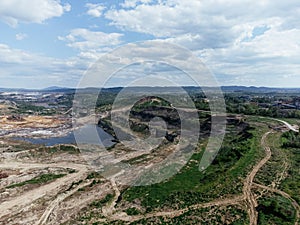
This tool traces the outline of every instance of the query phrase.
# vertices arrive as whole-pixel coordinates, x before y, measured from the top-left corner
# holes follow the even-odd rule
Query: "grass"
[[[287,172],[287,176],[286,179],[284,179],[280,185],[280,188],[285,192],[291,195],[292,199],[293,197],[300,205],[300,153],[299,149],[291,148],[289,148],[285,150],[285,151],[290,161],[290,166]]]
[[[260,199],[258,203],[257,209],[258,213],[258,225],[273,224],[291,225],[295,223],[296,218],[296,214],[295,210],[291,204],[290,200],[287,199],[281,196],[275,195],[273,196],[266,196]]]
[[[91,207],[100,208],[102,208],[105,204],[109,202],[113,199],[115,195],[111,194],[107,194],[103,199],[95,201],[90,204]]]
[[[168,207],[176,209],[186,207],[190,205],[208,201],[228,195],[237,194],[242,193],[242,181],[246,176],[256,162],[263,157],[264,152],[260,145],[260,141],[263,133],[269,129],[264,124],[256,123],[257,129],[247,130],[249,137],[243,137],[245,131],[237,135],[236,130],[232,130],[231,133],[226,135],[223,146],[213,164],[204,172],[199,172],[199,163],[204,150],[194,154],[191,159],[181,171],[173,177],[166,181],[161,183],[142,187],[131,187],[121,194],[125,200],[130,202],[136,199],[140,199],[147,212],[153,211],[159,208]]]
[[[66,153],[72,154],[76,154],[80,153],[79,149],[75,146],[67,145],[59,145],[55,146],[50,146],[52,147],[43,146],[39,148],[37,153],[41,153],[42,156],[45,153],[52,154],[65,152]]]
[[[132,207],[134,208],[129,208],[124,211],[128,214],[126,215],[139,215],[140,213],[140,211],[136,208]]]
[[[278,132],[268,136],[269,137],[265,140],[267,141],[267,145],[271,148],[272,154],[270,159],[258,172],[256,176],[254,181],[257,183],[262,184],[268,186],[272,184],[272,182],[276,181],[277,182],[282,173],[286,170],[286,166],[290,164],[290,160],[288,156],[288,154],[285,150],[281,148],[281,135],[283,134]]]
[[[40,184],[47,183],[47,182],[55,180],[62,177],[66,175],[67,174],[43,174],[34,178],[33,179],[18,183],[7,186],[7,188],[11,188],[20,187],[30,184]]]
[[[272,153],[271,159],[266,163],[258,173],[254,181],[268,186],[280,175],[284,173],[283,179],[279,182],[279,189],[287,193],[300,204],[300,155],[299,148],[283,147],[283,143],[286,139],[281,136],[286,136],[279,132],[268,136],[267,142],[271,149]]]
[[[219,207],[205,208],[195,210],[191,210],[179,216],[173,218],[163,217],[155,217],[147,219],[143,219],[129,224],[133,225],[150,224],[188,224],[192,225],[205,224],[225,224],[240,225],[249,224],[246,211],[238,207],[232,206],[226,206],[228,207],[217,208]],[[112,224],[119,224],[117,222]]]

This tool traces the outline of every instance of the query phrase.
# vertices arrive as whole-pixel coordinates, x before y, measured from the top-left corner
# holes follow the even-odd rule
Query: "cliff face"
[[[131,130],[136,134],[141,137],[146,137],[150,135],[149,126],[149,122],[156,118],[162,119],[166,124],[166,131],[162,129],[162,125],[157,122],[156,128],[159,133],[164,132],[166,141],[172,142],[180,135],[181,131],[181,119],[177,110],[174,108],[167,106],[149,106],[144,109],[139,108],[135,108],[131,109],[129,119],[129,125]],[[200,124],[200,136],[204,138],[210,136],[211,126],[211,117],[207,112],[207,114],[199,116]],[[98,125],[117,139],[118,139],[116,135],[112,126],[109,112],[106,117],[99,120]],[[233,115],[231,116],[226,116],[226,121],[228,126],[237,126],[241,128],[241,130],[248,126],[244,121],[242,117]],[[191,111],[187,109],[179,109],[182,111],[180,113],[186,118],[190,118]],[[124,135],[128,135],[128,129],[127,131],[121,126],[114,128],[123,133]],[[121,118],[121,117],[117,120],[122,121],[120,124],[124,123],[128,118]],[[130,136],[127,137],[130,138]]]

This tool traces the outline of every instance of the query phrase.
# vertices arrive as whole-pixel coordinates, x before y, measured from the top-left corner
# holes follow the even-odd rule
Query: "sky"
[[[202,61],[215,77],[218,83],[222,85],[264,86],[275,87],[300,87],[300,0],[262,0],[258,1],[248,0],[111,0],[0,0],[0,87],[15,88],[43,88],[51,86],[76,87],[88,68],[97,62],[104,55],[121,46],[142,41],[157,40],[181,46],[190,51]],[[166,72],[178,74],[171,69],[167,71],[163,63],[156,63],[152,73],[161,73],[159,65],[166,76]],[[142,65],[137,71],[141,72],[150,69]],[[117,86],[123,86],[121,79],[113,84]],[[126,71],[122,71],[122,77],[126,77]],[[147,51],[143,54],[152,54]],[[167,51],[162,47],[161,51]]]

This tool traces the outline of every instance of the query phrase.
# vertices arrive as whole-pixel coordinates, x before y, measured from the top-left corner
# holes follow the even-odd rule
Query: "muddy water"
[[[13,139],[26,141],[35,144],[41,144],[47,146],[53,146],[59,144],[74,144],[78,143],[87,144],[104,145],[105,147],[109,147],[115,144],[114,139],[111,135],[106,132],[101,128],[95,125],[87,125],[73,132],[69,133],[65,136],[60,137],[38,138],[15,138]]]

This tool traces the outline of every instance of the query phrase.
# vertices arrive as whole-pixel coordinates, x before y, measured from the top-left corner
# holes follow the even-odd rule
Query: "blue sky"
[[[138,41],[155,40],[161,40],[182,46],[190,50],[202,60],[221,85],[233,85],[287,87],[300,87],[300,2],[296,0],[281,1],[277,0],[249,1],[231,0],[117,0],[110,1],[97,0],[0,0],[0,87],[43,88],[49,86],[59,86],[76,87],[86,70],[102,56],[117,47]],[[152,67],[155,72],[160,69]],[[126,76],[126,72],[122,72],[122,76]],[[122,82],[114,84],[122,86]]]

